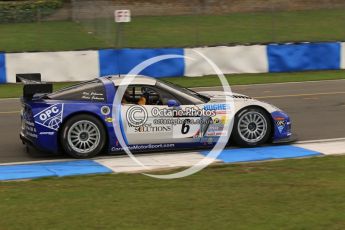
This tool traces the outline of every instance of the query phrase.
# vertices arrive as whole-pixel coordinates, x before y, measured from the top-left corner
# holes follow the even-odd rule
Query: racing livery
[[[127,88],[120,103],[114,104],[115,97],[122,80],[127,76],[108,76],[85,82],[53,92],[50,84],[23,80],[24,84],[24,95],[22,99],[22,127],[20,136],[24,144],[34,147],[42,151],[54,153],[64,152],[76,158],[90,158],[103,152],[114,153],[123,151],[115,131],[117,125],[129,150],[138,151],[173,150],[191,148],[212,147],[224,135],[230,136],[229,143],[241,146],[256,146],[268,143],[288,141],[291,136],[291,121],[287,114],[274,106],[243,95],[216,91],[198,92],[171,84],[171,83],[144,76],[136,76]],[[224,128],[229,120],[228,111],[234,109],[233,128],[230,134]],[[226,97],[231,97],[234,106],[226,104]],[[119,116],[114,118],[114,110],[118,110]]]

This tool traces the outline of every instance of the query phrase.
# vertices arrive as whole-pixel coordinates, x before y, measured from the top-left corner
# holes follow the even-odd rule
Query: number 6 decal
[[[182,121],[182,118],[177,118],[181,120],[178,120],[178,124],[174,125],[173,128],[173,138],[192,138],[200,132],[200,125],[198,121],[201,119],[199,118],[184,118]]]
[[[186,119],[185,121],[184,119],[182,126],[181,133],[185,135],[189,133],[190,129],[190,125],[188,125],[192,122],[191,121],[190,119]]]

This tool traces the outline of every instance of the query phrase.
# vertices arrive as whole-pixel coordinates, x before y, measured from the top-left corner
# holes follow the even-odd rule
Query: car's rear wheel
[[[86,158],[90,158],[100,154],[104,147],[106,142],[106,133],[102,124],[98,119],[90,115],[84,114],[80,115],[77,115],[69,119],[65,124],[62,129],[61,136],[61,144],[66,153],[67,153],[73,157],[81,159]]]
[[[272,129],[272,125],[271,120],[263,109],[254,107],[252,108],[247,108],[243,110],[238,114],[236,115],[233,133],[233,139],[235,143],[241,146],[248,147],[261,145],[265,143],[269,140],[271,133]]]

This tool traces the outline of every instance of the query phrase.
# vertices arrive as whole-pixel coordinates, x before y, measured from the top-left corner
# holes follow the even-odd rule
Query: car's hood
[[[212,100],[209,102],[224,102],[226,99],[226,97],[229,97],[229,99],[231,98],[235,100],[253,100],[252,98],[245,95],[235,93],[231,92],[230,93],[221,91],[201,91],[203,92],[198,92],[198,93],[208,97]]]

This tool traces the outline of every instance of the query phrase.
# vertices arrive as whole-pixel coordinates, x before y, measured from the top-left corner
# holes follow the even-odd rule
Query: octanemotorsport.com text
[[[153,124],[156,125],[203,125],[212,124],[213,122],[214,121],[210,118],[205,119],[199,118],[191,118],[185,117],[183,118],[171,118],[169,119],[167,118],[153,119]]]
[[[113,146],[112,151],[122,151],[126,149],[131,150],[140,150],[151,149],[168,148],[174,148],[175,146],[175,144],[149,144],[147,145],[139,145],[127,146],[126,148],[118,147],[114,147]]]

